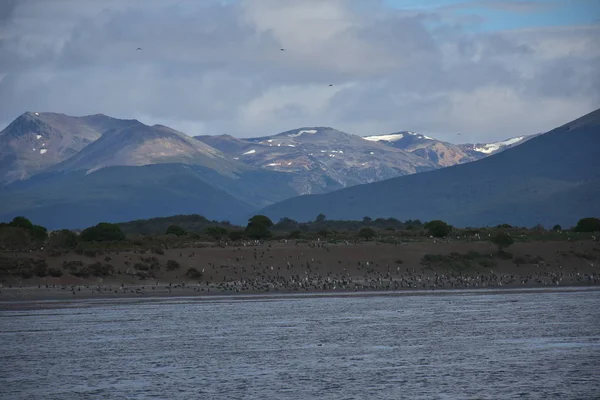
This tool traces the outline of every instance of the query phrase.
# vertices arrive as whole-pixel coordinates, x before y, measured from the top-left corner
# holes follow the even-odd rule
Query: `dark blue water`
[[[362,297],[299,298],[239,300],[224,299],[212,300],[168,299],[151,302],[63,302],[61,307],[0,312],[0,399],[313,399],[501,399],[505,398],[548,399],[600,399],[600,290],[570,292],[491,293],[455,292],[451,294]]]

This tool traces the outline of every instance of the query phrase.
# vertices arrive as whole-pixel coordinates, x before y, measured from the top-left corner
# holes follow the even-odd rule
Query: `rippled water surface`
[[[600,290],[566,292],[492,293],[457,292],[449,294],[358,297],[287,297],[283,299],[213,299],[209,300],[171,299],[141,302],[127,301],[81,302],[61,303],[61,307],[0,311],[0,399],[71,399],[94,398],[119,399],[215,399],[234,398],[263,399],[399,399],[498,399],[502,398],[577,399],[600,399]]]

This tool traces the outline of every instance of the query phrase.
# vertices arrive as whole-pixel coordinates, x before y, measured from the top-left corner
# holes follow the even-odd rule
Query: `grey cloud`
[[[241,136],[261,135],[302,126],[330,125],[359,135],[409,129],[434,134],[443,139],[456,140],[455,132],[466,132],[481,141],[540,131],[597,107],[600,89],[597,73],[600,54],[594,53],[598,29],[545,30],[467,34],[461,26],[461,20],[442,12],[427,12],[385,9],[379,1],[345,0],[289,2],[266,0],[230,2],[178,2],[121,0],[104,2],[53,0],[31,0],[16,5],[0,31],[0,121],[8,122],[26,110],[54,111],[77,115],[101,112],[119,117],[141,118],[150,123],[164,123],[192,134],[229,133]]]

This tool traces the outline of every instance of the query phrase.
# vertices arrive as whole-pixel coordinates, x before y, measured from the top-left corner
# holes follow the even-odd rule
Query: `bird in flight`
[[[138,51],[142,51],[142,49],[143,48],[139,47],[135,50]]]
[[[285,51],[285,49],[283,48],[281,48],[280,51]]]
[[[329,83],[329,87],[332,87],[334,85],[330,84]]]

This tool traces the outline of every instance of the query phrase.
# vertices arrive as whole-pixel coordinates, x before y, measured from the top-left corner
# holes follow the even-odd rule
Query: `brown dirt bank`
[[[177,249],[165,249],[163,255],[147,251],[103,251],[97,254],[78,254],[74,252],[51,254],[47,252],[9,253],[0,254],[3,264],[22,269],[45,261],[45,268],[61,271],[61,277],[25,277],[13,274],[1,276],[0,301],[87,298],[108,298],[250,293],[300,293],[412,290],[586,286],[600,284],[600,244],[596,241],[542,241],[516,243],[507,249],[508,255],[500,256],[495,246],[488,242],[446,242],[428,240],[397,245],[368,242],[356,244],[298,243],[267,242],[255,245],[251,243],[233,245]],[[195,268],[201,276],[188,275],[189,268]]]

